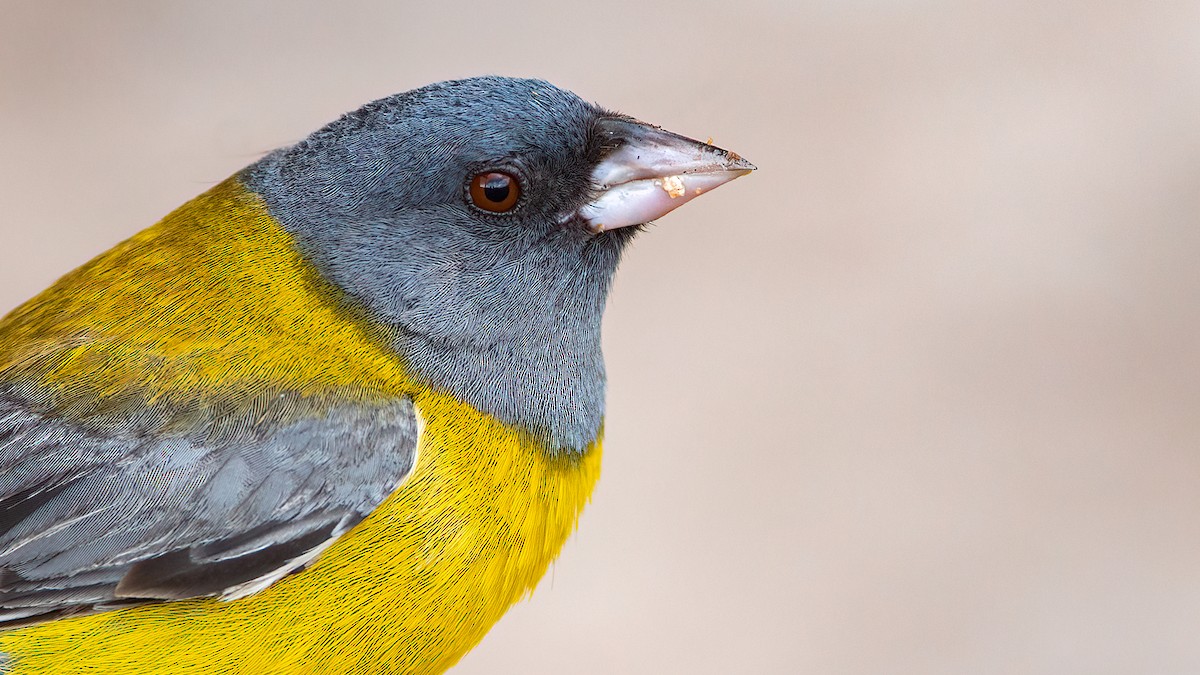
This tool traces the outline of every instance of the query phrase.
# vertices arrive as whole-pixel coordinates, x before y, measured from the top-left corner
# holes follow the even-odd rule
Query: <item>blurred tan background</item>
[[[668,216],[633,248],[621,271],[605,324],[610,386],[605,475],[575,537],[531,600],[514,609],[455,673],[1043,673],[1200,674],[1200,3],[842,1],[445,3],[277,2],[0,2],[0,8],[0,311],[6,311],[78,265],[274,147],[287,144],[368,100],[441,79],[491,73],[542,77],[610,107],[735,150],[757,163],[760,171]]]

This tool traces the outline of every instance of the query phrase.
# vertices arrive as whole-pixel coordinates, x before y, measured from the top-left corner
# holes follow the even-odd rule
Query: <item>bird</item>
[[[68,275],[0,319],[0,672],[10,675],[93,673],[164,674],[441,673],[457,663],[511,606],[530,594],[574,528],[599,476],[607,379],[601,349],[601,318],[621,254],[648,222],[756,168],[739,155],[598,106],[542,80],[484,76],[433,84],[368,103],[289,147],[271,152]]]

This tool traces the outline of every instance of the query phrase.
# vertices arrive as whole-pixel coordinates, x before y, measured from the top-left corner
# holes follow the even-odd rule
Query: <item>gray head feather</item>
[[[621,251],[637,228],[594,234],[579,224],[560,224],[592,196],[591,171],[607,150],[594,132],[595,122],[609,113],[543,81],[487,77],[442,83],[376,101],[337,120],[295,146],[273,153],[243,172],[245,184],[265,198],[270,209],[328,281],[340,288],[387,332],[394,347],[413,372],[433,386],[536,436],[551,449],[580,450],[597,437],[604,412],[604,368],[600,343],[601,315]],[[498,168],[520,177],[523,199],[511,213],[491,214],[470,205],[466,190],[472,175]]]

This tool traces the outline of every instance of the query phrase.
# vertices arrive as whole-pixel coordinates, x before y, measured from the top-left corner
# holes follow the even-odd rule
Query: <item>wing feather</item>
[[[148,434],[144,425],[107,432],[42,411],[8,392],[0,392],[0,628],[138,603],[217,595],[240,598],[307,564],[383,501],[413,468],[418,430],[412,403],[407,398],[371,405],[318,401],[297,407],[295,396],[278,410],[255,408],[247,420],[223,420],[213,415],[195,415],[201,425],[222,421],[220,430],[172,425],[171,430]]]

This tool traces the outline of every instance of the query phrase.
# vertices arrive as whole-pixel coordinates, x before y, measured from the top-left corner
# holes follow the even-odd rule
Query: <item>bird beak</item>
[[[578,216],[596,233],[649,222],[662,216],[700,195],[751,171],[756,167],[732,152],[629,119],[619,118],[603,118],[596,125],[605,145],[617,147],[597,165],[591,177],[598,195],[578,211]]]

